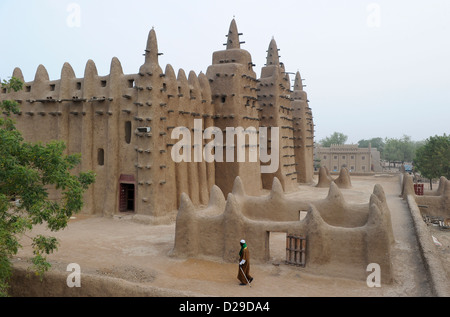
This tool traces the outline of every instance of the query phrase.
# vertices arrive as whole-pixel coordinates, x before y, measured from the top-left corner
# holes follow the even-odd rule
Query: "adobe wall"
[[[418,244],[428,275],[435,296],[446,297],[450,296],[450,287],[446,274],[446,270],[442,261],[439,255],[436,251],[436,246],[431,238],[432,234],[423,218],[425,214],[432,217],[437,217],[444,218],[450,216],[442,203],[443,199],[450,197],[449,193],[444,191],[449,188],[449,181],[444,177],[440,178],[439,186],[437,190],[427,193],[423,196],[416,195],[414,191],[414,185],[412,177],[404,171],[401,175],[400,182],[402,189],[400,197],[405,200],[411,213],[412,218],[417,237]]]
[[[171,255],[179,257],[214,257],[229,262],[237,262],[236,246],[243,238],[251,248],[252,260],[259,262],[269,261],[269,232],[282,232],[304,236],[307,240],[306,262],[310,270],[321,270],[333,276],[361,279],[366,279],[365,269],[369,263],[380,263],[383,282],[388,283],[392,282],[392,272],[390,254],[390,248],[394,241],[389,209],[381,186],[376,185],[369,202],[363,206],[346,204],[336,185],[332,184],[327,199],[317,201],[300,201],[286,198],[281,189],[281,184],[275,177],[271,193],[265,196],[253,197],[246,195],[242,182],[237,178],[232,193],[225,199],[219,188],[212,188],[209,206],[202,208],[196,208],[187,195],[183,195],[177,218],[174,248]],[[307,206],[308,214],[303,220],[299,220],[299,212]]]
[[[56,81],[50,81],[45,66],[39,65],[34,81],[25,83],[24,90],[4,97],[18,100],[22,112],[14,118],[26,141],[47,143],[53,140],[65,140],[67,153],[82,153],[82,164],[74,169],[76,173],[82,170],[93,170],[97,175],[97,181],[89,189],[85,196],[85,210],[91,213],[100,213],[105,210],[104,203],[116,202],[117,191],[114,187],[118,180],[111,182],[109,175],[118,175],[114,171],[121,162],[128,161],[125,153],[118,146],[118,140],[117,129],[119,113],[119,95],[123,86],[124,76],[118,59],[113,59],[111,65],[111,75],[99,77],[93,61],[88,61],[85,70],[84,78],[77,78],[70,64],[65,63],[61,72],[61,79]],[[98,149],[103,149],[105,154],[103,165],[98,164]],[[19,69],[15,69],[13,76],[25,81]],[[126,173],[127,169],[126,163],[122,168]],[[94,199],[97,195],[101,199]]]
[[[434,191],[425,192],[424,195],[416,195],[414,189],[414,183],[411,175],[407,173],[403,173],[402,188],[401,195],[405,201],[409,195],[415,200],[422,215],[425,215],[433,217],[439,217],[444,219],[450,219],[450,181],[442,176],[440,180],[438,188]]]
[[[333,183],[334,183],[340,188],[347,189],[352,187],[351,182],[351,180],[349,172],[347,168],[341,168],[339,174],[339,176],[335,179],[332,177],[327,167],[326,166],[322,166],[319,170],[318,175],[318,182],[315,187],[323,188],[327,188]]]
[[[239,176],[250,195],[261,195],[264,181],[268,189],[274,176],[281,180],[284,191],[297,190],[296,182],[309,182],[313,159],[308,147],[313,147],[313,133],[311,109],[307,105],[305,92],[300,93],[299,98],[293,100],[288,77],[283,66],[278,59],[278,53],[268,57],[276,59],[276,63],[263,71],[265,78],[257,79],[250,53],[240,48],[239,35],[234,19],[230,25],[226,50],[214,52],[212,64],[205,73],[186,72],[182,69],[175,71],[170,64],[163,69],[159,64],[159,52],[155,30],[150,30],[145,51],[145,61],[136,74],[124,74],[120,61],[116,58],[112,59],[109,75],[99,75],[95,63],[90,59],[86,64],[83,77],[78,78],[68,62],[63,65],[60,79],[51,81],[45,66],[39,65],[33,82],[26,82],[19,67],[14,70],[13,75],[25,82],[24,90],[16,93],[0,91],[0,100],[13,99],[20,103],[21,113],[14,118],[26,141],[47,143],[53,140],[62,140],[67,144],[67,154],[81,153],[82,163],[73,172],[92,170],[98,175],[96,181],[85,194],[83,211],[87,213],[109,215],[120,213],[121,183],[134,186],[135,194],[133,208],[135,213],[152,217],[173,219],[180,204],[181,193],[186,193],[196,206],[207,205],[211,188],[216,184],[226,194],[231,192],[235,178]],[[225,134],[225,127],[259,128],[263,119],[270,119],[266,126],[280,126],[280,165],[277,173],[267,176],[261,175],[261,162],[249,162],[248,147],[245,162],[206,162],[203,156],[200,162],[194,162],[195,153],[204,148],[213,140],[201,138],[201,143],[196,144],[195,133],[204,133],[206,128],[216,126]],[[171,155],[172,150],[179,140],[171,138],[175,127],[185,127],[190,133],[190,162],[175,163]],[[273,94],[272,107],[267,103],[262,94]],[[293,111],[306,111],[306,122],[302,113],[296,117]],[[295,110],[292,104],[301,100],[302,105]],[[200,127],[194,126],[194,120],[200,120]],[[137,128],[149,128],[150,132],[141,131]],[[227,145],[223,144],[224,160]],[[51,192],[52,196],[57,197],[58,192]],[[251,150],[259,151],[259,145]],[[271,44],[277,53],[276,44]],[[295,129],[297,122],[301,127]]]

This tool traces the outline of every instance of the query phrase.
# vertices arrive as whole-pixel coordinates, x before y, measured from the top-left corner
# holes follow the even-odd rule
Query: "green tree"
[[[321,159],[319,158],[314,158],[314,169],[316,170],[320,169],[321,165]]]
[[[444,176],[448,179],[450,179],[450,134],[448,137],[445,133],[443,136],[436,136],[428,138],[425,142],[425,144],[417,149],[416,157],[414,161],[415,168],[426,178],[430,179],[430,188],[432,188],[432,180]]]
[[[410,136],[405,135],[400,139],[390,138],[385,140],[385,145],[383,151],[383,159],[389,161],[389,163],[394,162],[410,162],[414,159],[417,147],[419,142],[412,141]]]
[[[0,296],[6,296],[12,271],[11,257],[15,255],[21,247],[20,240],[26,232],[31,231],[34,225],[43,224],[53,232],[60,230],[66,227],[71,216],[81,210],[83,203],[82,198],[85,191],[95,180],[95,174],[90,171],[75,175],[70,171],[81,162],[81,155],[64,155],[65,143],[58,141],[52,141],[45,145],[25,142],[21,134],[15,127],[15,123],[11,118],[11,114],[16,114],[20,111],[17,102],[8,100],[0,102],[0,110],[4,115],[0,117]],[[56,238],[42,235],[31,237],[33,249],[32,268],[38,275],[42,275],[50,266],[46,259],[47,255],[58,249],[58,242]],[[23,83],[14,77],[9,80],[2,82],[2,89],[18,91],[22,89]],[[49,198],[49,190],[56,191],[60,199],[54,200]]]
[[[347,136],[342,133],[338,132],[334,132],[331,136],[325,138],[319,141],[319,144],[323,147],[329,147],[334,144],[339,145],[345,144],[348,138],[348,136]]]
[[[380,153],[380,155],[383,155],[383,153],[385,145],[384,140],[380,137],[376,137],[378,138],[374,138],[367,140],[363,139],[359,141],[358,142],[358,147],[361,148],[368,148],[370,143],[372,148],[376,148]]]

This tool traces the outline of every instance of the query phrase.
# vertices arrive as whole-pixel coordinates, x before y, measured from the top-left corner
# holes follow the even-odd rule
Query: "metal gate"
[[[305,267],[306,263],[306,238],[300,236],[296,236],[288,233],[286,240],[286,264],[298,266]]]

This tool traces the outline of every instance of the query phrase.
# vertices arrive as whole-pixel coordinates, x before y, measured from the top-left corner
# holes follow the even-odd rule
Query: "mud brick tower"
[[[136,74],[124,74],[121,63],[116,57],[111,60],[109,75],[99,75],[94,61],[88,60],[82,77],[77,77],[69,62],[63,65],[60,79],[51,81],[45,66],[38,66],[33,82],[26,82],[20,68],[14,69],[13,76],[24,81],[24,89],[19,92],[0,91],[0,100],[17,100],[22,111],[14,117],[18,128],[26,141],[47,143],[56,140],[65,141],[67,154],[80,153],[83,160],[77,170],[92,170],[97,174],[96,181],[85,194],[83,212],[91,214],[112,215],[127,213],[147,216],[158,222],[173,221],[181,202],[181,195],[185,192],[195,206],[207,205],[214,185],[220,188],[224,195],[232,192],[235,179],[239,176],[248,194],[258,196],[266,189],[270,189],[274,178],[279,179],[284,191],[295,191],[299,183],[309,183],[312,179],[314,134],[312,116],[299,74],[292,91],[288,74],[279,59],[277,46],[274,39],[270,42],[266,63],[261,72],[261,78],[257,78],[250,53],[242,49],[236,21],[232,19],[225,49],[213,53],[212,62],[205,73],[185,72],[182,68],[176,72],[170,64],[163,69],[159,64],[159,52],[155,29],[150,30],[147,41],[144,63]],[[279,127],[279,169],[270,175],[261,173],[259,127]],[[207,162],[200,154],[213,139],[194,137],[215,126],[224,135],[222,160]],[[172,138],[172,131],[181,127],[190,134],[189,161],[175,162],[170,154],[179,140]],[[238,144],[235,136],[233,144],[226,141],[228,127],[248,129],[252,126],[256,132],[246,131],[246,144]],[[237,161],[238,150],[245,150],[245,161]],[[227,162],[227,149],[231,149],[233,162]],[[250,153],[257,153],[256,161],[250,161]],[[49,194],[56,199],[59,193],[54,189]],[[249,144],[250,138],[256,138],[256,144]],[[268,147],[273,146],[274,142],[269,142]]]
[[[256,74],[253,70],[253,64],[251,56],[248,51],[241,49],[238,30],[234,18],[230,26],[225,50],[214,52],[212,64],[208,69],[206,74],[210,82],[212,97],[214,105],[215,117],[215,125],[223,131],[228,127],[242,127],[246,129],[253,126],[257,131],[259,128],[259,107],[256,93],[258,80]],[[251,190],[252,194],[258,194],[262,187],[261,182],[260,162],[250,162],[247,154],[245,162],[237,162],[236,156],[234,162],[227,162],[225,157],[223,162],[216,162],[216,183],[223,191],[225,195],[231,192],[235,178],[240,175],[243,181]],[[252,151],[259,151],[255,148],[250,148],[245,152]],[[224,146],[231,146],[229,143]],[[237,142],[233,143],[237,146]]]

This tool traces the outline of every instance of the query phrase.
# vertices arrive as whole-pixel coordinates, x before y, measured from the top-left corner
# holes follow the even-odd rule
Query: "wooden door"
[[[120,184],[119,203],[119,211],[122,212],[126,212],[127,210],[127,204],[128,192],[126,184]]]

